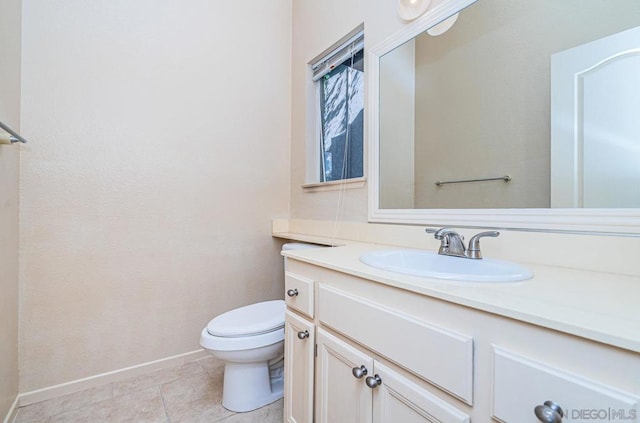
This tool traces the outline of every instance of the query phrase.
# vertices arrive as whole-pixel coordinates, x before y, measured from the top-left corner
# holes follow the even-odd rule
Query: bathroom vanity
[[[533,265],[534,278],[522,282],[494,283],[456,282],[404,275],[372,268],[359,261],[362,254],[384,247],[376,244],[350,243],[338,247],[285,253],[288,259],[285,283],[287,308],[285,334],[285,422],[484,422],[495,421],[524,423],[542,421],[640,421],[640,337],[636,307],[640,291],[637,277],[607,274]],[[544,418],[540,421],[534,413],[535,407]]]
[[[592,154],[597,171],[622,168],[617,163],[632,159],[634,173],[612,185],[613,175],[593,176],[585,152],[595,140],[637,139],[638,127],[621,137],[616,119],[637,123],[637,107],[627,106],[627,97],[637,100],[636,89],[639,5],[628,0],[613,8],[603,2],[511,1],[441,0],[420,17],[376,45],[368,47],[368,223],[303,221],[274,224],[274,236],[308,242],[325,243],[338,247],[283,253],[288,259],[285,280],[286,315],[285,336],[285,421],[302,423],[401,422],[485,422],[640,421],[640,272],[637,267],[640,227],[637,157],[624,152],[616,158]],[[515,282],[445,280],[375,268],[360,261],[363,255],[382,250],[429,247],[422,228],[409,225],[512,229],[488,245],[490,258],[509,259],[532,270],[533,277]],[[455,27],[442,37],[433,37],[426,30],[459,13]],[[609,82],[620,83],[622,96],[609,95],[606,103],[597,95],[575,95],[576,86],[588,93],[611,93]],[[604,63],[620,64],[628,78],[611,77]],[[563,66],[566,57],[585,57],[585,63]],[[599,122],[604,109],[615,111],[611,122]],[[593,129],[607,137],[584,136]],[[617,147],[607,146],[604,152],[616,155]],[[615,190],[617,198],[603,198]]]

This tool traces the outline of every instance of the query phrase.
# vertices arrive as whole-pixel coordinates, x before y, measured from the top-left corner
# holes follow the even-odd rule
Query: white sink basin
[[[481,259],[470,259],[440,255],[434,252],[419,250],[397,249],[399,250],[382,250],[370,252],[361,256],[360,260],[369,266],[388,271],[417,276],[451,280],[479,282],[508,282],[525,280],[532,277],[533,273],[524,267],[517,264],[505,261],[485,258]]]

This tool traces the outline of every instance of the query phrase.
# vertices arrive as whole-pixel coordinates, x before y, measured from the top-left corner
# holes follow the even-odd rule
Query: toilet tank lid
[[[323,246],[316,244],[301,243],[297,243],[293,242],[295,243],[286,243],[282,245],[282,251],[293,250],[309,249],[316,248],[322,248]]]
[[[216,317],[209,322],[207,326],[207,330],[212,336],[229,337],[237,337],[255,335],[270,332],[282,328],[284,324],[286,306],[284,300],[275,300],[257,303],[231,310]]]

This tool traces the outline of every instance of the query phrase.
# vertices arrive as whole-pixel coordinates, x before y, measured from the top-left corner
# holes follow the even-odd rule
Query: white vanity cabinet
[[[315,325],[313,321],[314,313],[314,284],[313,280],[291,272],[285,272],[285,301],[288,309],[285,315],[285,382],[284,417],[286,422],[295,423],[305,423],[313,421],[315,354]],[[297,314],[290,310],[294,310],[302,315]]]
[[[285,422],[347,423],[355,422],[496,422],[519,423],[589,421],[623,421],[640,423],[640,353],[479,310],[290,258],[287,268],[296,281],[311,282],[306,292],[313,297],[313,304],[287,310],[286,347]],[[553,410],[555,405],[548,401],[554,401],[563,409],[564,419]],[[539,406],[540,420],[533,412]]]

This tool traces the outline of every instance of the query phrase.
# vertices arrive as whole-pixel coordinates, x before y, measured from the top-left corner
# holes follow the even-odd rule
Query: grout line
[[[171,423],[171,419],[168,412],[164,397],[161,387],[162,386],[160,383],[159,387],[158,387],[165,414],[166,418],[166,423]]]

